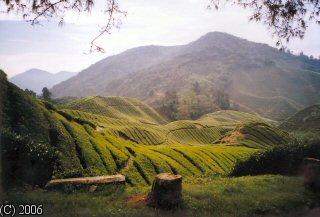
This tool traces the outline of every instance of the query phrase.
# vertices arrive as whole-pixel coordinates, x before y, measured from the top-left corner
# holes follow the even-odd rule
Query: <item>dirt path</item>
[[[132,157],[131,154],[127,162],[126,161],[126,165],[121,169],[120,173],[123,174],[128,170],[129,170],[129,169],[133,164],[133,158],[135,157]]]

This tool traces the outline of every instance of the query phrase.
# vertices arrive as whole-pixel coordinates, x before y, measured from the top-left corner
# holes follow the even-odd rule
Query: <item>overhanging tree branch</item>
[[[224,0],[224,2],[230,3],[241,7],[245,9],[249,8],[253,10],[253,12],[249,18],[250,21],[260,22],[264,24],[271,30],[272,34],[277,40],[276,45],[284,48],[284,42],[289,42],[291,38],[303,38],[308,27],[308,24],[313,23],[320,24],[319,16],[320,14],[320,0]],[[210,0],[209,8],[213,7],[218,10],[220,5],[221,0]]]
[[[310,22],[320,24],[320,0],[209,0],[209,4],[208,8],[212,8],[219,9],[221,1],[240,6],[245,9],[248,8],[254,10],[248,20],[264,23],[271,32],[273,36],[277,38],[276,46],[284,47],[284,42],[289,42],[291,38],[303,38]],[[39,24],[39,19],[44,18],[50,19],[54,17],[59,19],[59,24],[62,24],[65,13],[70,10],[77,11],[78,13],[87,12],[91,12],[92,8],[94,4],[94,0],[7,0],[2,0],[6,8],[6,13],[14,12],[22,15],[23,18],[29,21],[32,25]],[[127,13],[119,9],[118,0],[106,0],[106,10],[104,11],[107,16],[106,25],[101,28],[99,34],[90,42],[90,52],[96,51],[100,52],[104,52],[104,49],[96,43],[98,38],[105,34],[110,34],[113,27],[119,28],[122,19]]]

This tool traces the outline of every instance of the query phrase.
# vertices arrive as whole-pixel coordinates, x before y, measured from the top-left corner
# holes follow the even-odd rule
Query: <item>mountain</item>
[[[320,105],[313,105],[302,110],[290,117],[282,123],[281,122],[280,128],[284,129],[288,131],[312,132],[316,132],[319,133],[320,131]]]
[[[265,44],[255,43],[222,32],[213,32],[205,35],[197,40],[186,45],[165,47],[166,46],[147,46],[130,49],[120,54],[108,57],[92,65],[75,76],[53,87],[52,91],[55,97],[69,96],[110,95],[127,96],[141,99],[151,104],[169,90],[175,90],[182,96],[197,81],[205,92],[209,93],[212,88],[222,89],[230,95],[230,100],[238,106],[240,110],[257,114],[274,119],[284,119],[305,107],[320,102],[320,61],[310,59],[305,56],[297,56],[280,51]]]
[[[287,133],[269,124],[267,120],[254,115],[235,111],[221,111],[206,115],[197,120],[182,120],[164,124],[161,116],[148,106],[138,100],[124,97],[88,97],[57,107],[51,104],[31,96],[13,84],[7,81],[5,73],[0,70],[1,145],[2,161],[1,169],[3,183],[6,187],[27,184],[44,186],[51,178],[59,178],[93,176],[121,173],[126,176],[127,183],[132,186],[150,185],[155,175],[162,172],[178,173],[186,177],[199,177],[213,175],[227,175],[240,159],[245,159],[256,151],[286,143],[290,139]]]
[[[77,74],[76,72],[72,72],[62,71],[55,74],[43,70],[37,69],[30,69],[9,79],[10,81],[18,86],[23,89],[28,89],[33,91],[40,95],[41,92],[43,87],[47,87],[50,88],[59,83],[63,81],[68,79]]]

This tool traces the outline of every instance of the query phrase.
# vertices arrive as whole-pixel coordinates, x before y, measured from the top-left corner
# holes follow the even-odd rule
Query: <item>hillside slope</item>
[[[33,91],[40,95],[41,92],[43,87],[51,88],[55,85],[63,81],[68,79],[73,76],[77,74],[76,72],[72,72],[62,71],[55,74],[42,70],[38,69],[30,69],[9,79],[10,81],[11,82],[15,84],[19,87],[23,89],[28,89]]]
[[[53,87],[52,92],[56,97],[67,96],[110,95],[127,96],[141,99],[148,103],[152,103],[163,96],[167,90],[176,90],[180,96],[191,88],[194,83],[198,82],[203,92],[209,93],[217,89],[229,93],[231,101],[237,104],[241,110],[253,112],[272,119],[284,119],[307,106],[320,102],[320,61],[308,59],[304,56],[296,56],[283,52],[264,44],[255,43],[220,32],[209,33],[197,40],[186,45],[170,47],[156,46],[150,46],[134,48],[118,55],[108,57],[84,70],[74,77]]]
[[[288,131],[292,131],[313,132],[320,132],[320,105],[314,105],[309,107],[308,107],[298,112],[286,120],[282,123],[281,122],[280,128],[284,129]]]
[[[83,111],[106,116],[112,118],[123,119],[132,121],[136,121],[144,123],[162,124],[166,122],[154,109],[143,103],[137,100],[132,98],[122,97],[105,97],[95,96],[93,97],[89,97],[76,100],[72,102],[65,106],[66,108],[76,110],[81,110]]]
[[[87,98],[69,105],[77,106],[77,110],[73,109],[58,109],[46,102],[33,98],[17,87],[6,80],[5,74],[1,70],[0,75],[2,103],[1,145],[3,183],[7,186],[14,186],[26,183],[34,185],[44,185],[49,179],[56,178],[91,176],[121,173],[125,175],[129,185],[150,185],[155,174],[162,172],[182,173],[183,177],[209,175],[226,175],[231,171],[237,161],[248,157],[256,151],[285,143],[290,139],[287,133],[269,124],[267,120],[245,113],[230,111],[214,113],[194,121],[178,121],[162,125],[152,122],[141,122],[134,111],[131,119],[127,118],[140,102],[133,99],[123,98],[107,98],[97,97]],[[125,102],[127,106],[121,115],[111,117],[105,110],[98,114],[97,110],[88,109],[85,104],[93,99],[97,103],[110,103],[120,109]],[[153,113],[148,116],[144,114],[143,118],[160,117]]]

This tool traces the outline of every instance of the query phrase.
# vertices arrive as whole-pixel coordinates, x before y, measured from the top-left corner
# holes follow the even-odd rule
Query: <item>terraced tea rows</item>
[[[249,147],[257,147],[262,148],[287,142],[287,135],[282,131],[268,124],[268,120],[260,118],[256,116],[240,112],[232,111],[226,111],[213,113],[205,116],[198,120],[193,121],[189,120],[176,121],[165,125],[161,125],[132,122],[128,120],[112,118],[104,115],[98,115],[76,110],[65,109],[64,112],[78,118],[84,119],[90,121],[96,125],[98,131],[136,143],[148,145],[173,144],[194,145],[223,143],[227,142],[236,145],[243,145]],[[245,136],[244,140],[235,136],[241,127],[241,132],[238,133]],[[254,126],[253,123],[259,123]]]
[[[162,172],[167,172],[178,173],[187,176],[218,175],[223,175],[228,174],[235,164],[237,160],[247,157],[257,150],[251,148],[220,145],[205,145],[191,146],[179,144],[165,145],[158,145],[154,146],[135,143],[129,140],[125,140],[96,130],[87,124],[82,125],[74,121],[67,122],[63,116],[57,116],[69,135],[74,139],[75,155],[73,158],[78,158],[80,162],[78,166],[73,168],[72,173],[65,172],[60,174],[56,174],[57,177],[73,176],[74,174],[91,175],[114,174],[120,172],[126,175],[128,183],[132,185],[139,185],[150,184],[155,174]]]
[[[143,103],[137,100],[132,98],[122,97],[106,97],[95,96],[91,97],[88,97],[80,99],[70,103],[67,108],[71,109],[80,110],[113,118],[128,120],[138,122],[145,123],[149,123],[160,124],[166,122],[155,110]]]
[[[98,111],[110,111],[110,108],[98,108],[100,103],[108,102],[110,106],[120,107],[115,104],[110,104],[116,99],[100,101],[102,97],[95,99],[96,105],[95,109],[90,109],[87,105],[82,107],[81,100],[76,102],[78,110],[68,108],[59,110],[56,116],[62,124],[65,130],[73,140],[75,159],[79,159],[79,165],[71,170],[60,168],[61,173],[57,172],[55,176],[64,177],[79,175],[94,175],[123,173],[131,185],[141,185],[150,184],[155,174],[162,172],[178,173],[187,176],[220,175],[226,175],[232,170],[237,160],[245,158],[257,150],[287,142],[289,138],[287,134],[269,124],[272,121],[248,114],[234,111],[218,112],[206,115],[195,121],[187,120],[177,121],[166,124],[156,124],[154,119],[144,113],[144,120],[153,120],[153,122],[142,122],[140,116],[137,115],[130,119],[126,119],[123,115],[114,116],[106,112],[99,113]],[[129,116],[129,111],[137,111],[136,107],[121,111]],[[90,101],[90,99],[82,101]]]
[[[268,120],[244,113],[231,111],[219,112],[207,115],[198,120],[192,121],[184,120],[166,124],[164,120],[151,108],[133,99],[114,97],[109,98],[97,97],[91,97],[78,100],[59,110],[49,103],[30,97],[23,91],[8,82],[4,76],[0,77],[1,91],[7,98],[4,116],[4,130],[3,139],[5,145],[3,159],[6,184],[22,181],[34,185],[42,185],[52,178],[60,178],[103,175],[121,173],[125,175],[129,184],[134,185],[145,185],[150,184],[155,174],[162,172],[179,173],[186,177],[195,176],[220,175],[228,174],[238,159],[245,158],[260,149],[286,141],[286,135],[280,130],[267,124]],[[13,157],[18,160],[12,162]]]

